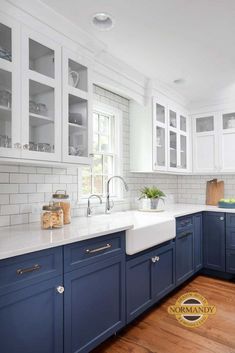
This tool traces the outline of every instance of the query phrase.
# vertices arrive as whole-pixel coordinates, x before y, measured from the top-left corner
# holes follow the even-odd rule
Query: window
[[[121,173],[120,162],[121,157],[120,148],[121,115],[120,111],[104,105],[97,105],[93,112],[93,153],[94,155],[92,168],[88,166],[82,168],[81,188],[81,197],[86,198],[91,194],[97,194],[104,197],[106,193],[106,185],[107,181],[110,177]],[[121,197],[119,186],[115,180],[110,184],[111,194],[114,197]]]

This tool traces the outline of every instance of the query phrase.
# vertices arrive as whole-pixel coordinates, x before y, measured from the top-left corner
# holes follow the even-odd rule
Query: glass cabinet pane
[[[54,132],[54,89],[46,85],[30,80],[29,83],[29,134],[29,150],[41,152],[54,153],[54,143],[55,139]]]
[[[158,166],[165,166],[166,162],[165,157],[165,129],[161,127],[156,127],[156,150],[157,148],[156,154],[157,158],[156,162]]]
[[[235,127],[235,113],[230,113],[226,114],[223,114],[223,129],[234,129]]]
[[[68,84],[73,87],[78,88],[84,91],[86,91],[88,90],[87,83],[88,83],[87,78],[87,67],[84,66],[70,59],[69,58],[68,66],[69,64],[68,73]]]
[[[11,99],[12,98],[11,94],[12,90],[12,75],[10,72],[6,71],[0,69],[0,84],[1,82],[0,91],[0,147],[3,147],[8,148],[12,147],[11,135],[12,123]]]
[[[175,112],[171,110],[169,112],[169,123],[171,127],[176,128],[177,126],[177,117],[176,112]]]
[[[187,125],[186,117],[185,117],[181,115],[180,116],[180,130],[186,132],[187,130],[187,126],[186,123]]]
[[[51,49],[31,39],[29,39],[29,69],[37,72],[46,76],[53,78],[55,77],[54,66],[55,68],[54,61],[54,50]]]
[[[177,167],[177,134],[174,132],[170,131],[170,167]]]
[[[12,37],[11,28],[5,25],[0,23],[0,59],[3,59],[8,61],[12,61]]]
[[[180,135],[180,150],[181,164],[181,168],[186,169],[187,167],[187,140],[186,136],[182,135]]]
[[[165,123],[165,107],[159,104],[156,104],[156,120],[160,122]]]
[[[204,132],[213,131],[214,129],[214,118],[213,116],[209,116],[207,117],[197,118],[196,121],[196,132],[201,133],[199,132]]]
[[[87,140],[88,136],[87,127],[87,116],[88,112],[87,101],[79,97],[69,94],[69,109],[68,113],[69,125],[69,155],[76,156],[88,156],[87,145]]]

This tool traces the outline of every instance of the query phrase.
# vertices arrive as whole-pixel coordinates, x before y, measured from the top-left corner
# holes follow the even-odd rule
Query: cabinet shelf
[[[80,89],[69,85],[68,88],[69,94],[82,99],[84,100],[88,100],[88,93]]]
[[[11,108],[10,108],[3,106],[0,105],[0,119],[3,120],[7,121],[11,119]]]
[[[69,123],[69,126],[83,130],[86,130],[88,128],[85,126],[74,123]]]
[[[35,127],[43,125],[50,124],[54,123],[54,121],[51,117],[47,117],[37,114],[33,113],[29,113],[30,121],[30,125],[34,127]]]

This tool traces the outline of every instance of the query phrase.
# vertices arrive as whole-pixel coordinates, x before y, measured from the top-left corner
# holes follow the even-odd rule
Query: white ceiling
[[[81,28],[97,38],[107,45],[108,51],[145,75],[152,78],[159,79],[177,90],[187,98],[193,101],[230,95],[235,94],[235,0],[41,0],[46,4],[69,19]],[[115,18],[115,26],[111,31],[103,32],[98,31],[91,23],[92,15],[97,12],[107,12]],[[177,86],[172,82],[179,78],[184,78],[187,82]]]

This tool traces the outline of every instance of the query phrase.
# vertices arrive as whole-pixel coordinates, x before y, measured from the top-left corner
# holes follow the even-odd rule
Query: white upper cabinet
[[[61,50],[60,46],[53,41],[46,37],[25,27],[22,32],[22,157],[26,159],[40,160],[61,161]]]
[[[177,173],[189,173],[191,170],[191,155],[190,132],[190,120],[186,112],[179,106],[174,105],[170,100],[164,97],[153,98],[152,107],[150,107],[150,104],[145,107],[134,102],[130,102],[130,162],[132,171],[147,172],[157,171],[162,172]]]
[[[189,140],[190,128],[189,119],[186,112],[182,111],[179,107],[175,106],[169,105],[168,110],[168,170],[176,172],[186,172],[190,170],[190,161]]]
[[[196,172],[208,173],[209,172],[219,172],[218,143],[218,123],[215,113],[209,113],[209,114],[194,116],[193,119],[193,139],[194,137],[193,146],[193,171]]]
[[[167,126],[168,122],[167,115],[167,102],[163,100],[159,100],[153,99],[153,170],[158,170],[167,171]]]
[[[225,112],[223,112],[222,117],[220,114],[219,121],[220,122],[219,129],[219,139],[220,143],[219,154],[219,158],[220,164],[219,162],[220,171],[227,172],[234,172],[235,170],[235,109],[234,112],[229,111]]]
[[[21,158],[21,135],[20,112],[21,107],[20,104],[21,100],[19,95],[20,89],[20,26],[6,16],[0,15],[0,157],[6,157]]]
[[[63,47],[63,122],[62,126],[63,136],[63,161],[65,162],[90,164],[91,160],[90,154],[91,152],[92,124],[92,84],[90,74],[90,63],[79,55]]]

